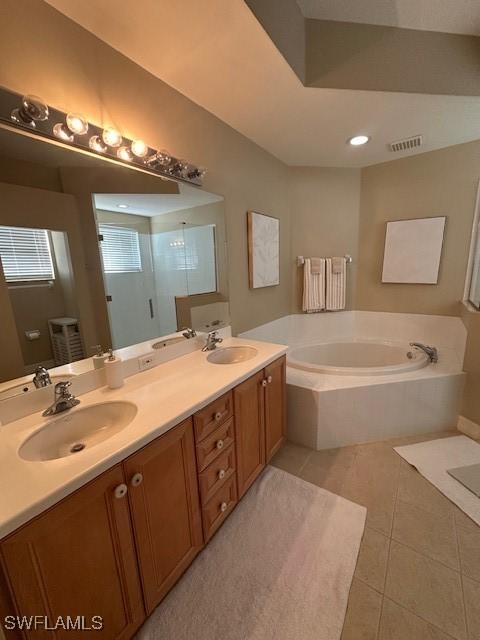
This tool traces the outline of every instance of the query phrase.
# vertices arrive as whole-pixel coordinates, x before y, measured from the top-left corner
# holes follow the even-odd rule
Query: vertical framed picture
[[[247,211],[248,252],[249,288],[259,288],[279,285],[280,222],[279,219],[268,215],[253,211]]]
[[[437,284],[442,250],[446,217],[441,216],[435,217],[387,222],[382,279],[382,283]]]

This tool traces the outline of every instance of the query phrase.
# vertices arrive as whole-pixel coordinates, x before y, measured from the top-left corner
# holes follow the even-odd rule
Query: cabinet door
[[[264,405],[264,388],[262,384],[265,374],[261,371],[237,386],[234,390],[235,435],[236,439],[238,492],[241,498],[259,474],[265,465]]]
[[[115,498],[115,488],[125,482],[122,467],[117,465],[40,516],[3,541],[1,547],[2,564],[16,610],[12,615],[27,616],[46,616],[52,626],[60,615],[64,618],[82,616],[87,627],[94,616],[102,616],[103,631],[73,632],[73,636],[94,637],[100,633],[102,639],[130,639],[144,618],[144,612],[128,504],[125,493],[120,498]],[[72,631],[59,628],[54,632],[40,629],[24,631],[26,638],[72,638]]]
[[[157,605],[190,564],[203,545],[201,518],[197,482],[192,420],[188,419],[142,449],[126,460],[124,464],[129,486],[129,496],[146,607],[149,613]]]
[[[265,388],[265,431],[266,453],[266,462],[268,463],[284,442],[286,437],[286,358],[282,357],[271,364],[265,370],[265,377],[267,381],[267,385]]]

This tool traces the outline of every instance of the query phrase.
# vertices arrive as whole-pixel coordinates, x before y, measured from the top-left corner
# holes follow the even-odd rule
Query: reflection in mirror
[[[197,330],[207,331],[214,327],[224,326],[228,321],[228,311],[225,258],[225,233],[223,215],[223,199],[219,196],[203,192],[182,183],[177,194],[168,195],[122,194],[96,194],[94,198],[98,228],[113,347],[119,348],[191,327]]]
[[[140,343],[145,352],[187,339],[182,334],[185,326],[204,331],[229,324],[226,240],[223,198],[192,186],[107,163],[103,160],[0,127],[0,370],[0,400],[19,395],[43,385],[71,378],[92,369],[95,344],[116,349]]]
[[[66,232],[32,227],[0,226],[0,257],[3,268],[3,274],[16,324],[19,342],[23,357],[25,373],[34,373],[39,367],[50,368],[83,359],[85,356],[80,335],[78,312],[75,295],[74,280]],[[40,379],[36,377],[37,386],[41,386]]]

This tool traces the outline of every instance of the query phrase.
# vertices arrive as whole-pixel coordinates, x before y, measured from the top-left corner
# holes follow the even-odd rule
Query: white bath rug
[[[143,640],[300,640],[338,640],[341,635],[349,593],[365,523],[366,509],[276,468],[268,466],[261,478],[255,483],[224,525],[141,629],[137,637]]]
[[[458,481],[447,473],[447,469],[480,463],[480,444],[463,435],[397,447],[395,447],[395,451],[418,470],[423,476],[433,484],[447,497],[480,526],[480,499]]]

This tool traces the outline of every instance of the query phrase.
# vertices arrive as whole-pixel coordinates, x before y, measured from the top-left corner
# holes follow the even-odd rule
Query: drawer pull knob
[[[221,450],[224,446],[224,441],[222,440],[218,440],[216,444],[216,448],[219,450]]]
[[[218,477],[220,480],[224,478],[226,474],[226,471],[223,469],[221,469],[218,473]]]
[[[214,417],[217,422],[220,421],[222,417],[222,413],[220,412],[216,412],[214,416]]]
[[[222,502],[220,506],[220,509],[222,513],[226,511],[228,506],[226,502]]]
[[[267,380],[268,379],[263,379],[261,382],[262,387],[266,387],[268,383]]]
[[[128,489],[127,484],[123,483],[117,486],[114,490],[114,494],[115,498],[120,499],[126,496]]]
[[[267,383],[270,384],[271,384],[273,379],[271,375],[270,374],[267,378]]]
[[[133,475],[130,482],[132,487],[137,487],[142,483],[143,479],[143,475],[141,473],[137,473]]]

